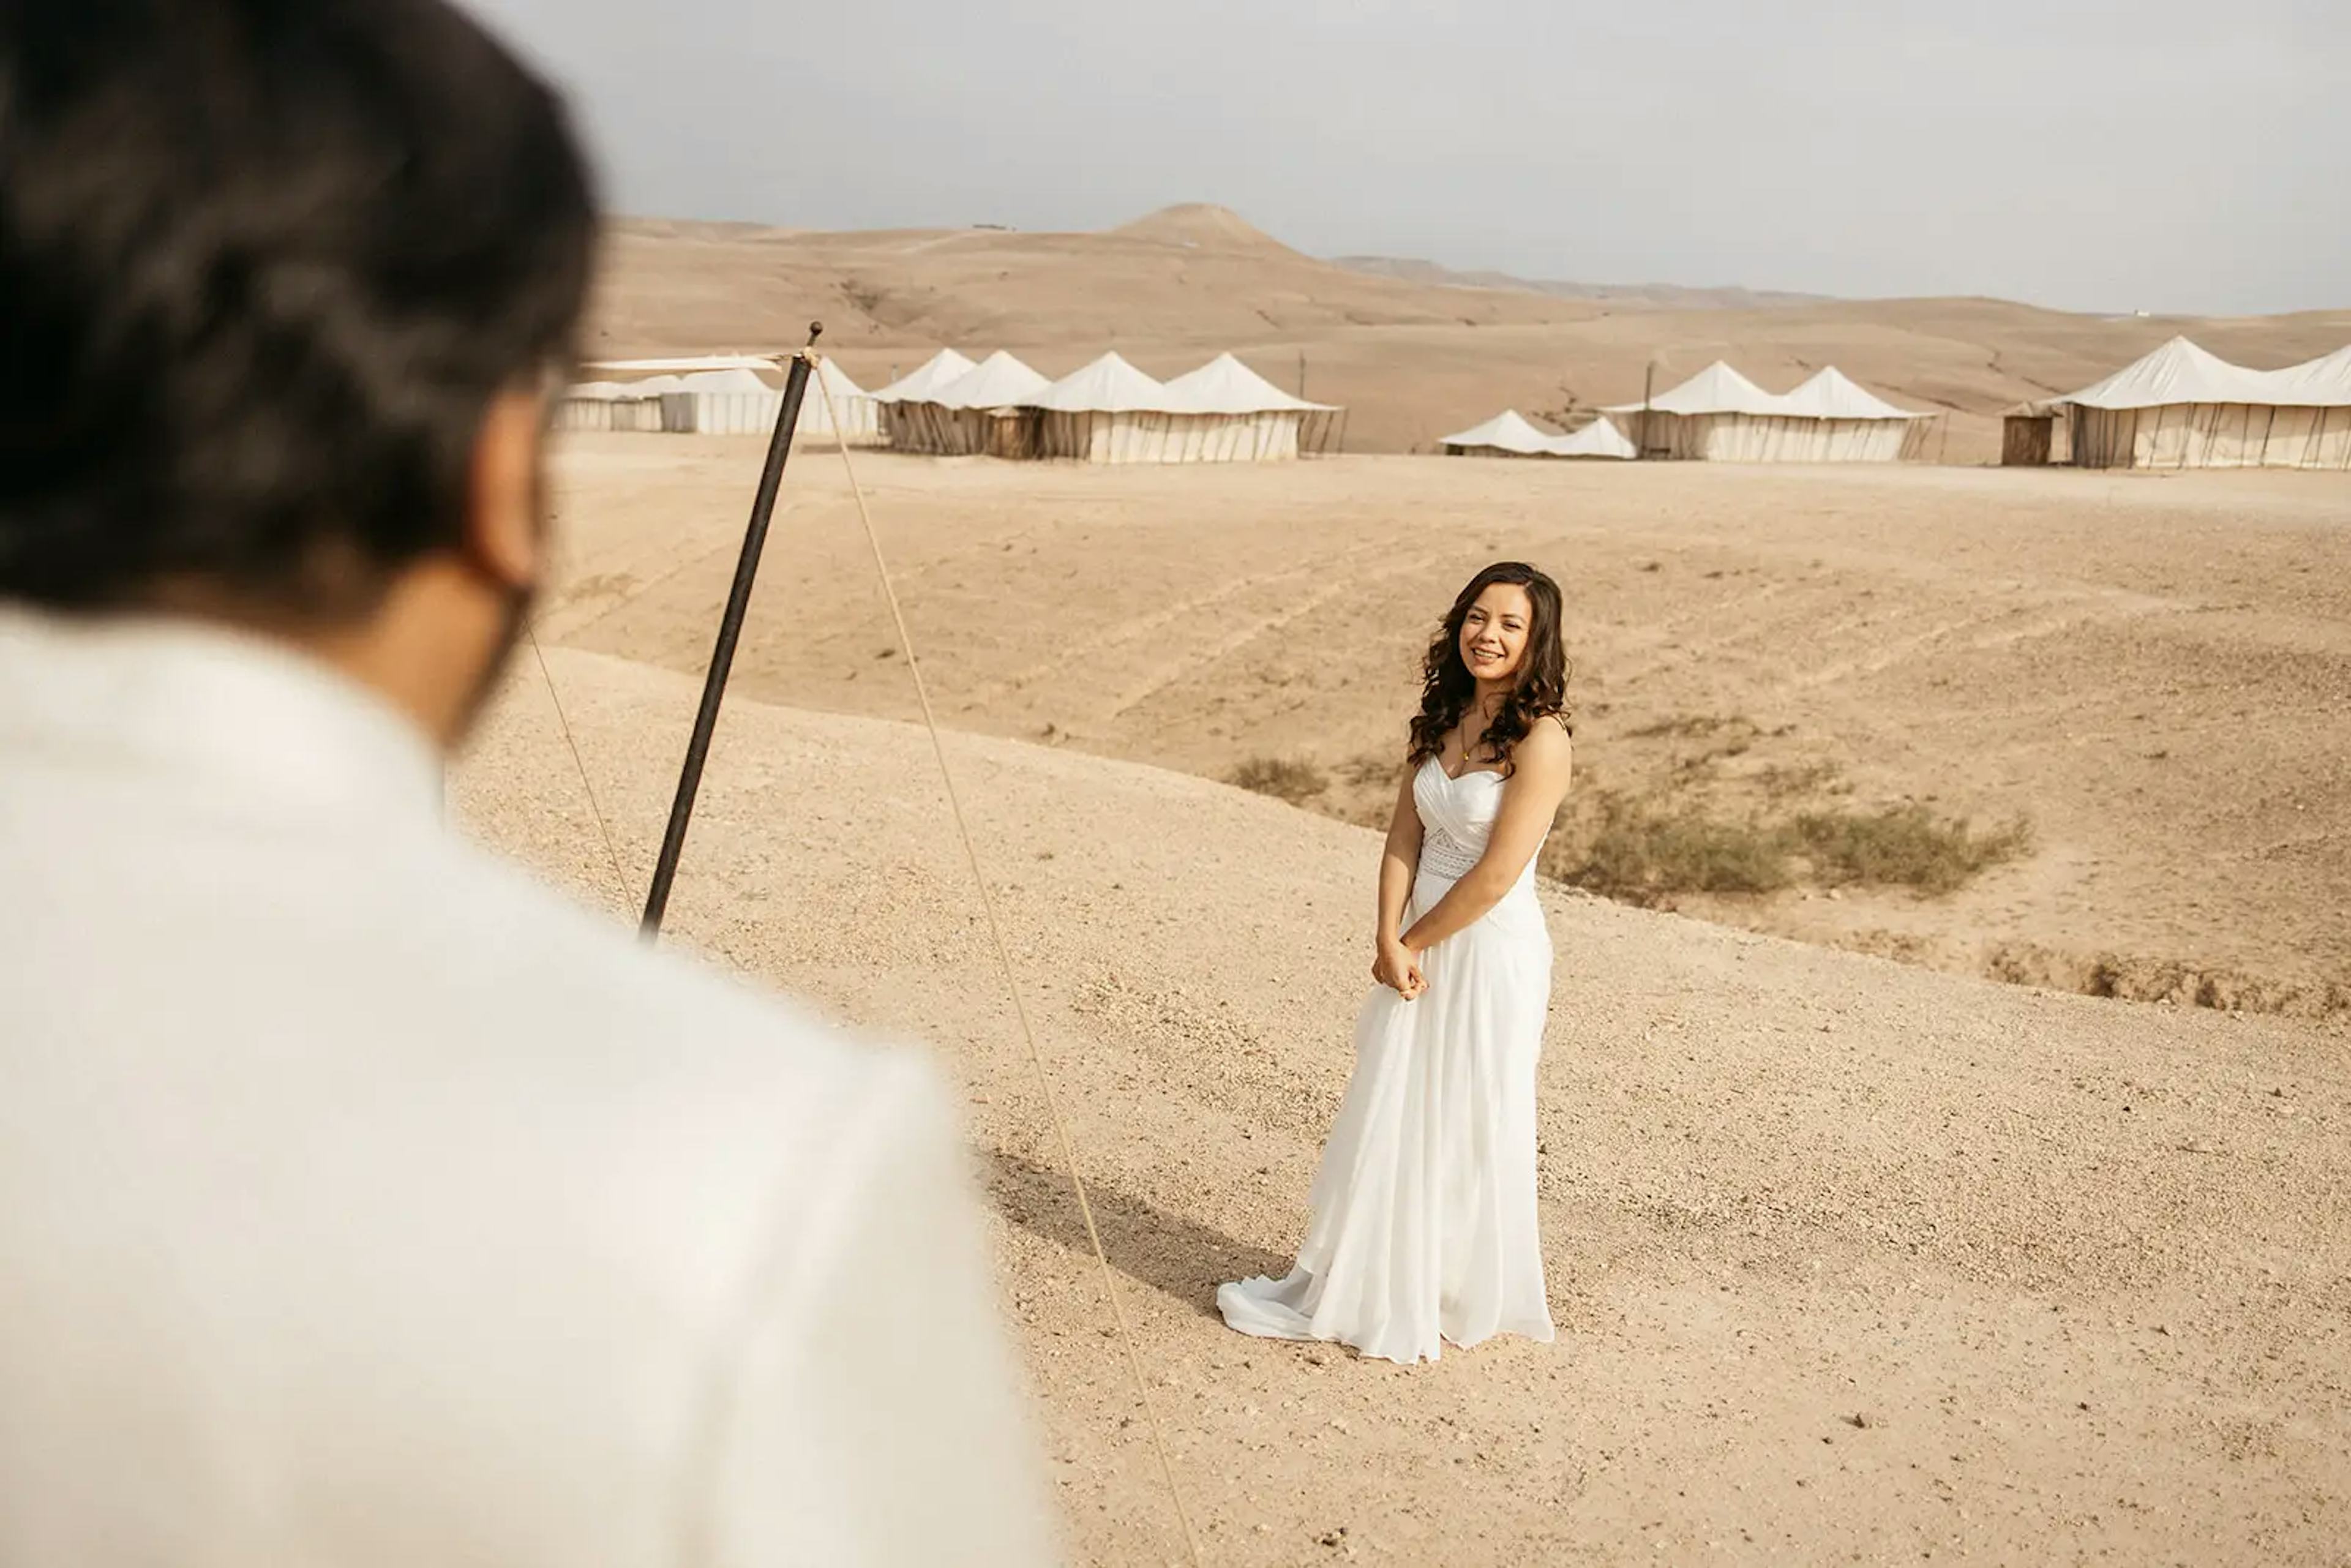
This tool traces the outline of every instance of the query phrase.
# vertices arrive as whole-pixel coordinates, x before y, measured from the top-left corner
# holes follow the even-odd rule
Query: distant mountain
[[[1362,256],[1330,257],[1335,265],[1361,273],[1432,286],[1532,292],[1570,299],[1665,308],[1747,309],[1824,303],[1832,297],[1730,287],[1699,287],[1665,284],[1603,285],[1560,280],[1535,280],[1491,270],[1458,270],[1422,259]]]
[[[1192,203],[1170,205],[1106,231],[1114,235],[1195,248],[1293,255],[1299,254],[1227,207],[1212,204]]]

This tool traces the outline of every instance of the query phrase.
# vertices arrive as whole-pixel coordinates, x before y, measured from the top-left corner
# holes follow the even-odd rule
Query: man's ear
[[[478,568],[505,587],[521,591],[538,586],[545,571],[546,529],[539,513],[542,496],[541,473],[544,421],[540,397],[530,392],[512,388],[499,393],[489,405],[479,429],[469,468],[466,491],[465,551]]]

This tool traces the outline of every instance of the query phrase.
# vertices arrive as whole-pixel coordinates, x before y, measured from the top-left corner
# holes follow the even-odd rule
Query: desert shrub
[[[2020,820],[1997,829],[1979,832],[1964,818],[1944,817],[1917,803],[1907,803],[1871,809],[1802,812],[1789,824],[1794,845],[1808,861],[1813,880],[1823,885],[1865,884],[1906,886],[1928,894],[1950,894],[1987,867],[2018,857],[2031,846],[2030,825]]]
[[[1729,729],[1754,729],[1752,723],[1743,717],[1700,714],[1680,714],[1625,732],[1628,738],[1691,738],[1709,737]]]
[[[1312,762],[1301,758],[1254,757],[1240,762],[1228,776],[1228,781],[1241,788],[1295,804],[1323,792],[1328,787],[1328,778]]]
[[[1852,788],[1836,764],[1823,759],[1802,764],[1772,763],[1756,771],[1752,780],[1775,804],[1801,797],[1849,792]]]
[[[1578,851],[1562,848],[1545,870],[1571,883],[1624,902],[1650,904],[1682,893],[1761,894],[1785,887],[1791,880],[1786,833],[1759,821],[1719,818],[1694,805],[1661,810],[1613,793],[1601,799],[1598,821]]]

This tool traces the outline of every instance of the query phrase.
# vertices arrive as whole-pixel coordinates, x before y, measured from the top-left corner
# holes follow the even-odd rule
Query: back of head
[[[590,271],[594,214],[588,174],[555,96],[473,23],[439,0],[77,0],[0,6],[0,598],[63,610],[115,609],[186,594],[271,620],[330,621],[363,614],[393,572],[432,551],[462,549],[466,470],[486,410],[499,392],[559,368],[569,358]]]

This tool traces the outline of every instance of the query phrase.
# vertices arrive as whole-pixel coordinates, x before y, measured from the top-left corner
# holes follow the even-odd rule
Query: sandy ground
[[[1097,470],[864,455],[861,469],[950,724],[1221,778],[1250,756],[1302,757],[1332,779],[1317,809],[1363,821],[1384,811],[1422,645],[1455,587],[1487,559],[1520,556],[1551,569],[1565,585],[1579,704],[1579,796],[1678,800],[1697,782],[1725,809],[1919,800],[1985,826],[2028,818],[2035,848],[1943,899],[1890,891],[1681,901],[1712,918],[1971,974],[2315,1018],[2351,1009],[2351,485],[2339,475],[2141,476],[1900,466],[1792,469],[1663,465],[1593,466],[1383,457],[1201,471]],[[559,463],[568,566],[542,622],[551,641],[698,673],[734,562],[759,448],[756,442],[618,436],[578,440]],[[796,456],[736,675],[739,693],[775,704],[910,719],[915,713],[835,452]]]
[[[1542,418],[1639,399],[1652,364],[1660,390],[1725,357],[1771,391],[1785,391],[1830,362],[1905,406],[1946,417],[1931,437],[1932,455],[1963,463],[1997,455],[2000,411],[2022,400],[2083,387],[2183,331],[2220,354],[2268,368],[2317,356],[2351,342],[2351,309],[2259,319],[2096,318],[1982,298],[1798,302],[1750,308],[1692,308],[1688,290],[1596,300],[1368,276],[1299,253],[1223,209],[1191,205],[1094,235],[961,230],[827,233],[653,221],[625,222],[612,235],[590,349],[614,356],[716,349],[770,351],[799,346],[813,317],[846,369],[872,387],[949,345],[976,357],[1006,347],[1057,376],[1114,347],[1150,373],[1165,377],[1229,349],[1285,387],[1297,388],[1302,357],[1306,396],[1348,405],[1350,451],[1418,451],[1509,406]]]
[[[2343,1564],[2351,1531],[2351,1062],[2340,1035],[2282,1020],[2120,1004],[1980,982],[1547,890],[1559,974],[1541,1084],[1543,1228],[1558,1343],[1499,1343],[1416,1371],[1231,1335],[1210,1313],[1217,1281],[1281,1265],[1346,1068],[1350,1015],[1361,994],[1375,838],[1370,831],[1168,770],[966,734],[949,737],[1038,1019],[1105,1213],[1109,1245],[1210,1560],[1227,1563],[1979,1561]],[[1083,1563],[1173,1563],[1181,1550],[1042,1120],[920,734],[893,723],[761,706],[768,667],[727,706],[672,912],[673,939],[879,1030],[927,1039],[961,1082],[1073,1555]],[[548,660],[618,854],[610,862],[537,664],[526,656],[452,792],[463,820],[626,922],[644,882],[697,685],[690,677],[571,647],[551,622]],[[942,682],[1039,609],[1005,603],[984,639],[940,614],[946,595],[989,601],[1005,584],[940,569],[1029,538],[1050,570],[1058,504],[968,515],[969,538],[904,551]],[[814,646],[862,635],[867,607],[807,546],[780,549],[766,620]],[[1055,596],[1066,685],[1128,691],[1114,644],[1092,641],[1093,595]],[[1725,517],[1680,523],[1668,582],[1764,550]],[[1327,663],[1313,611],[1334,596],[1297,566],[1249,590],[1294,602],[1301,662]],[[1406,549],[1398,515],[1350,544],[1393,565],[1402,602],[1420,605],[1433,562]],[[1906,529],[1878,518],[1876,550],[1814,544],[1838,572],[1891,573]],[[2092,620],[2102,600],[2071,578],[2039,591]],[[670,496],[671,553],[701,536],[685,496]],[[983,664],[990,681],[1050,651],[1009,645]],[[1162,582],[1126,613],[1199,591]],[[1180,614],[1153,623],[1186,647],[1198,635]],[[1378,489],[1410,491],[1409,473],[1380,468]],[[1134,576],[1165,547],[1137,538]]]

